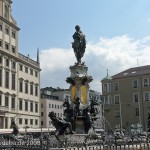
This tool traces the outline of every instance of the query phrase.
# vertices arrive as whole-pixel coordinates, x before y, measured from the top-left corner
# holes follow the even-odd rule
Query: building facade
[[[11,8],[12,0],[0,0],[0,128],[10,128],[11,121],[14,117],[16,120],[16,122],[19,128],[22,128],[26,126],[35,128],[39,127],[40,117],[39,102],[40,96],[39,92],[40,86],[40,67],[38,53],[37,51],[37,60],[35,61],[29,58],[29,56],[25,56],[19,53],[18,42],[19,41],[18,37],[18,33],[20,29],[17,26],[17,22],[12,16],[11,12]]]
[[[46,128],[53,128],[53,126],[49,117],[48,116],[49,112],[54,111],[54,112],[56,115],[58,117],[63,119],[64,117],[64,109],[63,104],[65,100],[66,99],[71,100],[71,94],[69,89],[54,88],[50,87],[46,87],[46,88],[41,89],[41,127]],[[89,93],[89,98],[90,100],[94,98],[96,100],[99,102],[99,105],[95,106],[95,109],[96,107],[98,113],[96,117],[97,117],[97,119],[94,123],[95,128],[103,128],[102,115],[102,111],[101,106],[102,108],[101,101],[100,93],[92,90],[90,90]]]
[[[95,105],[96,110],[97,108],[97,113],[96,118],[97,118],[94,122],[94,127],[97,129],[104,129],[104,123],[103,110],[103,106],[101,100],[101,93],[93,90],[89,90],[89,100],[92,101],[90,100],[95,99],[98,103],[98,105]]]
[[[132,68],[126,70],[115,75],[111,77],[107,76],[101,81],[102,83],[102,92],[104,107],[104,115],[107,121],[106,123],[107,129],[112,130],[116,128],[125,129],[129,131],[133,128],[134,128],[142,126],[142,129],[139,130],[147,130],[148,114],[150,111],[150,65],[147,66],[144,66]]]
[[[53,111],[56,115],[58,117],[62,119],[63,119],[64,115],[63,117],[64,111],[64,107],[62,106],[66,97],[70,97],[70,95],[66,94],[66,90],[62,90],[58,88],[57,89],[50,87],[45,87],[47,88],[42,88],[41,91],[41,127],[44,128],[54,128],[54,127],[51,122],[50,118],[48,116],[49,112]]]

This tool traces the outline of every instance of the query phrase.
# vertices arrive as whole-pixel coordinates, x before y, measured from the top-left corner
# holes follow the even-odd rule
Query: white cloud
[[[136,40],[131,38],[127,35],[122,35],[124,36],[120,36],[114,37],[110,39],[104,38],[100,38],[98,42],[97,43],[93,43],[92,41],[87,43],[87,46],[85,54],[83,58],[82,59],[88,67],[89,71],[88,74],[92,76],[93,76],[93,81],[90,85],[91,89],[99,91],[101,90],[101,85],[100,81],[106,76],[106,71],[108,68],[109,72],[110,77],[111,76],[119,72],[132,67],[136,67],[137,65],[137,60],[138,58],[139,65],[149,65],[150,63],[150,58],[149,60],[150,52],[150,37],[146,37],[140,40]],[[51,48],[47,50],[41,50],[40,54],[41,70],[42,68],[41,75],[41,87],[52,86],[52,87],[69,88],[69,84],[65,83],[65,79],[70,76],[70,72],[69,67],[73,65],[76,61],[73,50],[72,48],[68,49],[55,48]]]

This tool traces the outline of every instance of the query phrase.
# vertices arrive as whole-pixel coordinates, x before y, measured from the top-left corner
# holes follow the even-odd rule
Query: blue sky
[[[91,88],[99,91],[101,90],[101,86],[100,82],[102,78],[106,76],[106,70],[109,69],[109,74],[112,75],[128,68],[135,67],[138,59],[140,65],[149,65],[150,63],[148,56],[150,49],[150,0],[77,0],[75,1],[71,0],[13,0],[12,9],[12,13],[17,22],[18,27],[20,27],[19,38],[19,51],[25,55],[29,54],[32,59],[36,58],[36,51],[38,47],[40,49],[41,75],[41,87],[49,86],[65,88],[69,86],[65,82],[66,77],[70,76],[69,67],[75,63],[75,58],[71,47],[72,37],[75,25],[79,25],[86,36],[87,44],[87,48],[83,60],[89,68],[89,74],[93,76],[94,80],[91,84]]]

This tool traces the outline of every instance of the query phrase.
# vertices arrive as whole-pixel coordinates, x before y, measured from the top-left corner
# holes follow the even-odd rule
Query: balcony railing
[[[9,111],[8,107],[2,106],[0,106],[0,112],[1,112],[5,113]]]
[[[25,56],[19,53],[19,58],[25,61],[34,65],[39,66],[39,63],[38,62],[31,59],[27,56]]]

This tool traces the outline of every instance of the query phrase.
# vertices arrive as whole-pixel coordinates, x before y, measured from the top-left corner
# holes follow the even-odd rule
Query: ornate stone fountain
[[[88,68],[85,64],[85,63],[81,61],[81,59],[84,55],[86,46],[86,43],[85,36],[80,29],[81,28],[77,25],[78,26],[75,26],[76,31],[73,35],[74,42],[73,40],[72,47],[73,48],[77,62],[72,66],[70,66],[70,71],[71,73],[70,77],[67,77],[66,82],[70,84],[70,88],[71,100],[66,99],[63,105],[65,107],[64,112],[64,122],[57,126],[57,123],[52,122],[53,124],[56,128],[56,135],[57,137],[61,135],[73,133],[70,138],[74,135],[77,135],[73,137],[80,139],[79,135],[83,135],[81,136],[85,138],[88,134],[89,135],[89,131],[93,131],[90,133],[95,134],[94,129],[94,121],[96,117],[95,117],[97,112],[94,110],[96,110],[94,106],[99,104],[94,99],[90,101],[89,100],[89,83],[93,80],[92,76],[88,76]],[[72,128],[67,132],[65,126],[63,132],[62,130],[59,134],[58,132],[63,125],[64,124],[65,124],[69,122],[71,124]]]

